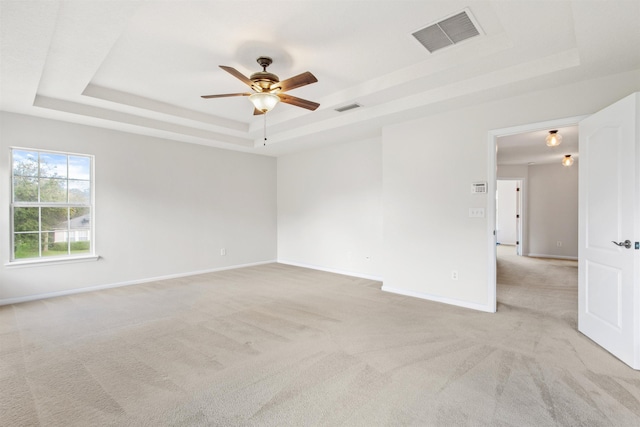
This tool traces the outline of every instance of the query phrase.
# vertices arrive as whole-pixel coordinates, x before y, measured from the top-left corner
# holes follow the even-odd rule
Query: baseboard
[[[381,289],[387,292],[418,298],[427,300],[476,310],[491,313],[495,313],[494,309],[488,305],[479,304],[456,299],[438,296],[414,291],[395,288],[383,285]]]
[[[382,282],[382,277],[343,270],[337,269],[328,268],[320,266],[314,265],[279,259],[277,262],[281,264],[289,265],[299,267],[339,274],[354,277],[362,278]]]
[[[530,253],[525,256],[536,258],[554,259],[567,260],[572,260],[577,261],[579,257],[571,256],[552,255],[548,254],[540,254]]]
[[[210,269],[175,274],[135,280],[95,286],[67,290],[21,297],[0,299],[0,306],[20,303],[56,297],[76,294],[101,290],[141,284],[184,277],[192,276],[209,273],[255,266],[278,262],[275,259],[268,261],[264,261]]]

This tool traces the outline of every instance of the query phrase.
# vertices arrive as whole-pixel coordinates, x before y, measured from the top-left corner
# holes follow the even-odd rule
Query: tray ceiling
[[[1,49],[0,109],[9,111],[235,150],[275,156],[319,145],[376,136],[384,125],[440,111],[604,75],[640,68],[640,1],[599,2],[595,1],[515,1],[309,1],[269,2],[267,12],[263,1],[69,1],[0,1]],[[267,145],[263,145],[263,119],[255,115],[247,97],[204,100],[199,95],[246,91],[244,85],[217,66],[226,64],[248,75],[260,69],[255,59],[263,54],[275,59],[269,70],[283,79],[310,70],[320,81],[294,90],[289,94],[321,103],[320,109],[312,112],[281,103],[267,115]],[[429,54],[411,33],[466,9],[470,11],[482,31],[481,35]],[[355,102],[362,107],[340,113],[335,110]]]

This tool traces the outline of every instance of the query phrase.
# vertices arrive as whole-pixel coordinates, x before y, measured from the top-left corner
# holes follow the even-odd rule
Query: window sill
[[[61,264],[84,262],[94,261],[98,261],[101,257],[98,255],[87,255],[85,256],[80,256],[65,258],[37,259],[22,260],[5,263],[5,267],[10,268],[30,267]]]

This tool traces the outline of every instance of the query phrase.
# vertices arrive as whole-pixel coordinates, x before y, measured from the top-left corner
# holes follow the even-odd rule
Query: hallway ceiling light
[[[562,160],[562,165],[567,167],[571,166],[574,162],[574,160],[570,154],[566,154]]]
[[[562,135],[558,134],[558,130],[550,130],[549,133],[546,138],[546,145],[550,147],[554,147],[560,145],[562,141]]]

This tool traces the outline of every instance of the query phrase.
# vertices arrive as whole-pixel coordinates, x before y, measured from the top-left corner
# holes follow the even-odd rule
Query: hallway
[[[548,259],[517,256],[515,250],[515,246],[503,245],[497,245],[497,295],[499,312],[511,307],[516,307],[563,319],[571,325],[573,329],[577,329],[578,283],[578,262],[573,260]]]

